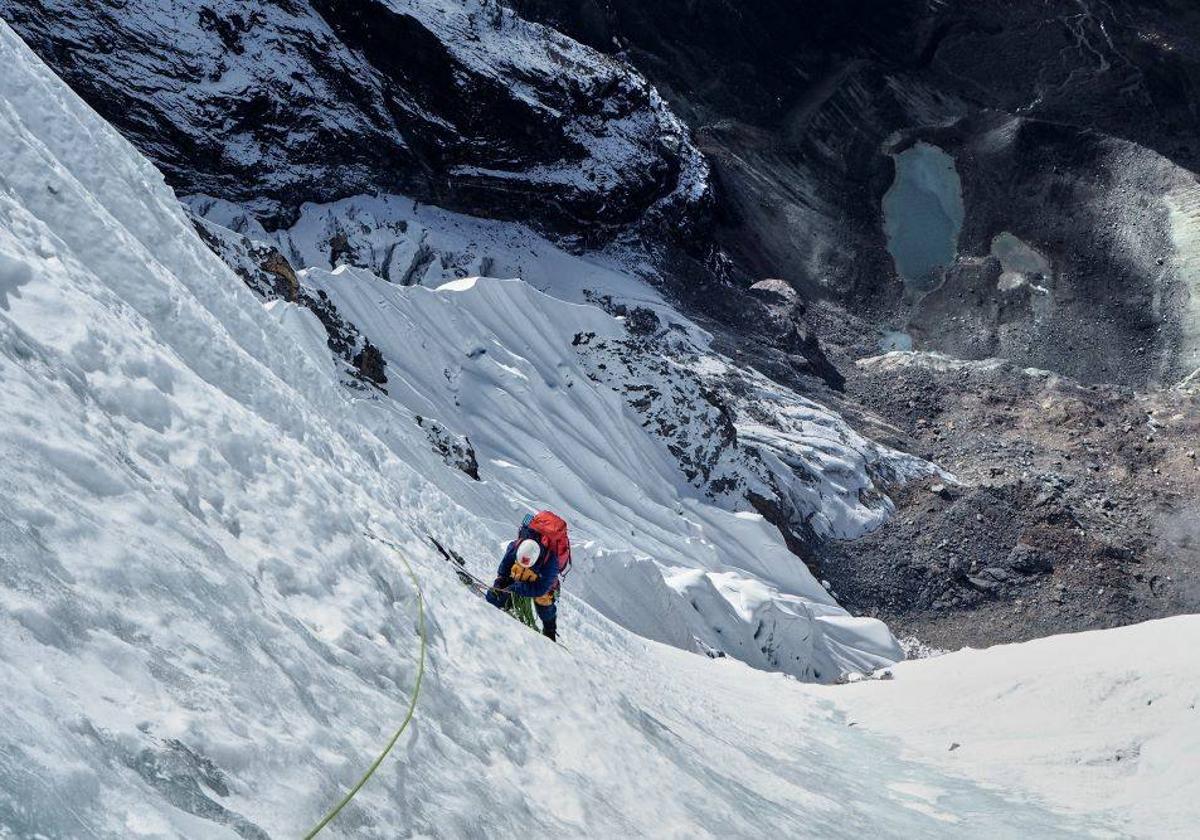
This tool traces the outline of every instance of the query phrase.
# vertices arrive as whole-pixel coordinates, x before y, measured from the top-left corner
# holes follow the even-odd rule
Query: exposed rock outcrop
[[[380,350],[369,341],[354,324],[344,318],[324,291],[305,286],[288,260],[276,247],[221,226],[193,213],[193,222],[202,240],[236,272],[250,288],[265,301],[281,299],[305,307],[317,317],[327,333],[327,344],[333,356],[342,363],[358,387],[365,383],[381,389],[387,383],[386,362]],[[251,225],[241,225],[245,229],[252,229]]]
[[[250,204],[267,222],[291,220],[300,204],[374,191],[397,192],[485,215],[537,222],[549,229],[597,241],[646,217],[665,228],[685,231],[710,202],[707,168],[683,126],[644,78],[629,66],[539,24],[530,23],[492,0],[440,3],[429,0],[268,0],[250,5],[230,0],[95,2],[0,0],[0,14],[56,71],[159,166],[179,193],[202,193]]]
[[[444,425],[431,418],[416,416],[415,421],[425,432],[433,448],[448,466],[455,468],[476,481],[480,480],[478,460],[474,449],[466,436],[455,434],[446,429]]]

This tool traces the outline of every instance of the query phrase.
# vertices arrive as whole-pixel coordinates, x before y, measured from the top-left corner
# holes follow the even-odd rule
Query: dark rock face
[[[1190,170],[1200,169],[1200,146],[1195,142],[1199,118],[1192,106],[1200,80],[1200,8],[1186,0],[1158,2],[1072,2],[1056,0],[1043,4],[957,4],[942,12],[924,49],[929,73],[942,85],[991,108],[1058,123],[1092,128],[1148,147]]]
[[[871,0],[850,0],[836,4],[810,0],[762,0],[749,5],[728,0],[700,3],[677,0],[641,4],[635,0],[579,0],[564,3],[553,0],[515,0],[513,7],[531,19],[543,20],[599,50],[622,50],[670,93],[685,99],[693,110],[684,114],[697,123],[717,114],[749,123],[766,124],[778,116],[781,102],[812,81],[815,70],[840,54],[855,53],[900,61],[919,50],[929,4],[918,0],[906,0],[882,5]]]
[[[369,340],[365,340],[364,346],[352,359],[353,364],[363,378],[377,385],[386,384],[387,380],[385,371],[386,363],[380,350],[369,342]]]
[[[810,386],[805,380],[818,380],[835,391],[843,390],[845,378],[829,359],[821,345],[814,327],[806,318],[806,308],[794,289],[781,281],[768,280],[751,287],[748,294],[738,295],[744,308],[740,326],[736,331],[721,331],[715,344],[733,358],[757,369],[778,382],[784,383],[798,392],[809,390]]]
[[[535,0],[520,0],[516,7],[602,49],[619,50],[654,81],[697,133],[697,143],[711,160],[720,197],[715,238],[751,280],[780,276],[810,296],[830,293],[864,302],[885,292],[891,271],[880,227],[878,199],[886,188],[891,169],[879,150],[884,139],[895,129],[934,122],[966,111],[954,98],[915,86],[912,92],[896,90],[893,73],[915,61],[930,25],[928,4],[914,0],[883,4],[857,0],[845,3],[770,0],[748,4],[599,0],[565,4]]]
[[[197,232],[206,245],[239,275],[249,288],[265,301],[280,299],[296,303],[300,296],[299,282],[295,270],[283,255],[276,248],[255,242],[193,217],[193,223]]]
[[[1200,116],[1191,107],[1200,79],[1200,9],[1185,0],[1149,4],[1125,0],[1057,0],[1020,4],[941,3],[907,0],[885,4],[861,0],[839,3],[775,0],[754,3],[615,0],[516,0],[515,7],[528,17],[548,22],[598,49],[622,52],[657,84],[714,153],[722,186],[748,198],[768,194],[785,199],[774,211],[782,223],[790,212],[834,211],[850,230],[858,219],[842,215],[871,191],[883,143],[891,132],[990,110],[1100,131],[1147,146],[1192,171],[1200,167]],[[808,267],[838,275],[853,274],[853,268],[815,264]],[[722,152],[754,154],[731,167]],[[762,237],[758,223],[748,235]]]
[[[445,8],[424,0],[388,3],[377,0],[274,0],[250,5],[224,0],[197,0],[165,7],[155,0],[73,3],[56,0],[0,0],[0,14],[75,89],[159,165],[177,191],[249,203],[266,221],[287,219],[301,202],[373,191],[397,192],[485,215],[519,219],[596,241],[646,216],[685,229],[707,206],[707,169],[682,126],[638,72],[547,28],[526,22],[494,2],[471,0]]]
[[[415,421],[425,432],[435,452],[441,456],[444,463],[460,471],[475,481],[480,481],[479,467],[476,453],[468,437],[451,432],[442,424],[431,418],[416,416]]]
[[[1190,259],[1173,239],[1173,216],[1182,206],[1195,224],[1195,173],[1200,166],[1200,114],[1192,107],[1200,82],[1200,7],[1182,0],[1150,4],[1124,0],[1056,0],[1018,4],[895,2],[818,3],[771,0],[749,4],[621,0],[518,0],[517,8],[595,46],[625,55],[654,81],[695,130],[698,144],[711,159],[719,197],[713,240],[734,258],[735,268],[750,282],[769,276],[785,278],[810,299],[827,296],[875,323],[902,322],[909,315],[883,233],[880,200],[895,175],[889,152],[916,138],[943,143],[961,168],[967,213],[959,251],[967,259],[985,259],[994,236],[1010,230],[1046,255],[1061,286],[1042,324],[1007,300],[986,301],[990,314],[949,306],[961,290],[948,288],[934,309],[976,323],[988,336],[966,352],[973,358],[987,351],[1096,382],[1176,382],[1200,364],[1176,317],[1189,293],[1181,265]],[[932,340],[919,347],[959,352],[966,330],[944,344]],[[927,338],[941,329],[925,324]]]
[[[385,360],[380,350],[363,335],[356,325],[345,319],[324,291],[303,285],[287,258],[275,247],[259,242],[193,215],[192,219],[198,233],[207,246],[239,275],[250,289],[266,302],[280,299],[300,305],[314,314],[326,330],[328,347],[334,358],[344,365],[350,376],[346,383],[359,388],[372,386],[382,391],[387,381]]]

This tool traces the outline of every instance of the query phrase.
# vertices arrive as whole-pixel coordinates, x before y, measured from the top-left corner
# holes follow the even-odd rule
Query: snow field
[[[1200,642],[1200,617],[1184,616],[1115,629],[1053,637],[980,651],[968,650],[895,666],[895,681],[853,684],[837,692],[837,701],[861,727],[898,738],[909,755],[935,760],[941,768],[1008,789],[1023,789],[1047,804],[1086,817],[1120,835],[1151,838],[1189,837],[1200,823],[1200,784],[1194,771],[1200,750],[1200,659],[1193,654]]]

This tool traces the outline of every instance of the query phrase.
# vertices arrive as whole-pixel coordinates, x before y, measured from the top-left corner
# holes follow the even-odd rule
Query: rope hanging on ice
[[[423,596],[416,576],[407,559],[397,546],[368,533],[365,535],[390,545],[402,561],[413,584],[417,597],[420,645],[418,671],[406,716],[383,750],[359,780],[341,800],[304,836],[304,840],[311,840],[335,818],[374,774],[413,719],[425,670],[427,639]]]

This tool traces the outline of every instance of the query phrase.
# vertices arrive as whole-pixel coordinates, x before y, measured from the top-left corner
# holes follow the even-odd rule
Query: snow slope
[[[464,488],[458,475],[446,490],[474,511],[496,511],[497,520],[540,505],[571,512],[577,559],[569,589],[639,634],[687,648],[719,649],[758,666],[782,670],[808,679],[830,679],[847,670],[868,670],[901,658],[893,640],[879,621],[849,618],[784,545],[776,530],[756,513],[728,511],[688,484],[667,447],[645,430],[620,393],[592,380],[585,361],[571,351],[578,335],[615,339],[624,334],[620,323],[600,310],[552,299],[521,282],[471,278],[433,289],[397,287],[360,270],[342,267],[331,273],[309,268],[303,278],[337,302],[339,309],[376,339],[387,358],[398,359],[388,384],[389,396],[417,416],[435,418],[467,438],[479,456],[482,485]],[[389,427],[378,427],[381,438],[394,434]]]
[[[969,775],[999,786],[1024,789],[1045,803],[1088,817],[1118,833],[1150,838],[1194,836],[1200,817],[1200,679],[1200,616],[1184,616],[1117,629],[1054,637],[980,651],[968,650],[932,659],[903,663],[894,669],[895,681],[854,684],[836,692],[838,702],[861,728],[897,737],[910,754],[934,759],[949,772]]]
[[[893,508],[880,488],[938,472],[937,467],[909,454],[892,450],[858,434],[837,413],[731,361],[711,348],[709,335],[669,305],[652,285],[655,275],[638,252],[614,248],[582,255],[568,253],[522,225],[470,217],[394,195],[350,197],[330,204],[304,203],[295,226],[268,234],[246,209],[208,196],[190,196],[184,201],[203,221],[246,236],[248,242],[276,247],[297,268],[316,278],[341,265],[358,267],[393,284],[436,287],[471,276],[516,277],[563,301],[597,303],[656,318],[658,325],[638,342],[619,342],[611,329],[595,345],[589,375],[627,393],[634,382],[640,389],[626,401],[642,415],[643,425],[678,427],[673,444],[690,455],[708,439],[719,439],[718,418],[701,416],[705,408],[680,404],[703,390],[728,408],[741,450],[754,449],[758,465],[720,463],[720,453],[680,458],[683,467],[711,473],[705,481],[711,488],[735,473],[758,472],[762,481],[775,483],[777,495],[786,496],[810,529],[820,536],[851,540],[881,526]],[[373,298],[356,293],[362,275],[353,272],[342,282],[320,282],[321,289],[373,322],[379,332],[395,329]],[[537,305],[529,317],[559,318],[571,309],[540,312]],[[393,358],[405,358],[411,350],[392,341]],[[537,347],[538,351],[575,355],[561,348]]]
[[[584,543],[569,590],[638,634],[689,649],[725,652],[754,665],[827,681],[848,670],[869,670],[900,658],[899,649],[879,622],[848,617],[747,502],[747,494],[781,495],[819,536],[854,537],[880,524],[892,509],[874,481],[898,481],[933,470],[927,463],[866,441],[831,411],[780,388],[752,371],[742,371],[707,348],[708,336],[667,305],[644,281],[606,261],[568,255],[526,229],[415,206],[409,199],[385,196],[352,198],[332,205],[304,205],[297,225],[269,236],[244,209],[201,196],[187,200],[211,234],[226,230],[224,254],[247,250],[234,231],[274,246],[298,267],[301,286],[337,306],[389,359],[387,393],[415,419],[472,448],[483,484],[462,486],[461,476],[432,475],[446,491],[477,512],[488,511],[498,522],[539,504],[570,512],[575,539]],[[624,323],[599,309],[567,302],[598,299],[599,291],[664,323],[663,338],[631,341]],[[520,282],[465,276],[483,270],[522,275],[555,298]],[[723,389],[728,409],[712,395]]]

